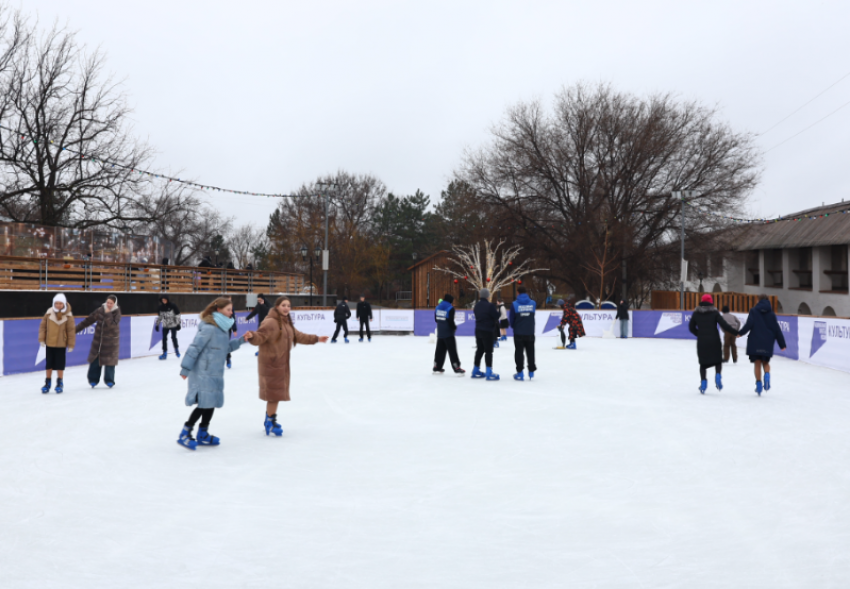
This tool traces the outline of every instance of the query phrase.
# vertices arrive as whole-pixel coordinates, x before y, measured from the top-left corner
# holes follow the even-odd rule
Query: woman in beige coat
[[[66,364],[66,352],[72,352],[75,345],[75,320],[65,297],[62,293],[55,295],[52,306],[41,320],[39,331],[39,344],[45,348],[46,377],[44,386],[40,392],[49,393],[52,383],[52,370],[57,370],[57,383],[54,392],[63,393],[63,377]]]
[[[267,434],[273,433],[277,436],[282,436],[282,429],[276,420],[278,403],[282,401],[289,401],[290,369],[290,351],[297,344],[313,345],[319,342],[324,343],[328,341],[329,337],[304,334],[295,328],[290,315],[292,302],[286,297],[278,297],[274,306],[257,330],[246,334],[245,338],[252,344],[259,347],[258,361],[259,381],[259,395],[261,400],[266,401],[267,407],[264,426]]]

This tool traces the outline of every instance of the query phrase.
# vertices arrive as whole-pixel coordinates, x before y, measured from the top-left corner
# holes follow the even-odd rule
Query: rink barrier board
[[[776,355],[850,373],[850,320],[842,319],[779,315],[778,319],[787,343],[786,351],[775,350]],[[0,320],[0,364],[5,375],[44,370],[44,349],[39,346],[37,340],[40,319]],[[669,339],[696,339],[687,328],[693,312],[669,311],[631,311],[630,337]],[[119,359],[161,355],[162,332],[154,329],[156,315],[122,316]],[[374,309],[371,326],[374,332],[412,333],[418,336],[429,336],[437,330],[433,310],[415,310]],[[333,310],[298,310],[291,313],[298,331],[324,336],[332,336],[336,326],[333,319]],[[619,337],[619,327],[614,310],[579,310],[588,337],[603,337],[604,332]],[[558,327],[562,314],[560,310],[544,310],[536,312],[536,335],[540,337],[559,337]],[[68,366],[85,365],[95,329],[92,325],[84,333],[78,334],[74,351],[68,355]],[[197,332],[200,314],[184,314],[178,341],[182,350],[187,349]],[[456,309],[457,336],[473,336],[476,327],[472,310]],[[257,318],[247,321],[248,312],[237,312],[238,336],[257,327]],[[353,315],[348,322],[351,338],[358,337],[359,322]],[[745,355],[746,341],[746,337],[737,340],[739,349]],[[746,320],[746,314],[736,314],[743,324]]]

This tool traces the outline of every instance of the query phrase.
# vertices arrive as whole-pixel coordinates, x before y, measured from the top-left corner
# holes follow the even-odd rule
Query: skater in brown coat
[[[99,307],[84,320],[76,326],[76,333],[81,333],[91,325],[95,323],[95,331],[87,361],[91,364],[88,371],[88,381],[93,388],[100,382],[102,373],[107,386],[111,388],[115,385],[115,368],[118,364],[119,356],[121,312],[115,295],[109,295],[105,303]]]
[[[267,436],[270,432],[278,436],[282,436],[282,429],[276,420],[278,404],[282,401],[289,401],[290,369],[290,351],[298,344],[311,345],[328,342],[329,337],[301,333],[295,328],[290,315],[291,303],[287,297],[279,297],[257,331],[246,333],[246,340],[259,348],[258,362],[260,399],[267,402],[266,418],[264,424]]]

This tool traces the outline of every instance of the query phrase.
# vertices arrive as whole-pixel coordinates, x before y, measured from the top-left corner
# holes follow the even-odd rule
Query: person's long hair
[[[294,329],[294,323],[291,316],[291,313],[284,318],[278,311],[275,314],[279,329],[279,334],[275,341],[279,341],[282,337],[283,329],[283,323],[285,319],[290,326]],[[280,296],[275,300],[274,309],[277,310],[278,306],[284,302],[289,301],[291,304],[291,300],[285,296]],[[295,340],[293,336],[293,348],[296,344]]]
[[[214,312],[224,308],[232,304],[232,299],[225,297],[219,297],[212,301],[201,313],[199,318],[204,319],[209,316]]]

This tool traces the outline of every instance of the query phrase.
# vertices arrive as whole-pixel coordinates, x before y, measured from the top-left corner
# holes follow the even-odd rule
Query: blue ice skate
[[[113,382],[106,382],[107,387],[111,389],[116,384]]]
[[[532,380],[534,377],[535,373],[531,371],[529,371],[529,380]]]
[[[226,362],[226,366],[229,370],[232,366],[232,364],[230,359],[227,359]]]
[[[338,343],[336,339],[332,339],[330,342],[331,344],[335,344]]]
[[[346,337],[344,337],[344,341],[347,345],[349,343],[349,339]]]
[[[764,385],[763,387],[765,391],[766,391],[770,390],[771,386],[771,379],[770,374],[771,373],[767,372],[764,375]]]
[[[258,356],[258,352],[259,354],[258,350],[256,353],[255,351],[255,356]]]
[[[762,380],[756,381],[756,387],[755,392],[760,396],[763,389],[762,381],[760,381]]]
[[[486,370],[486,380],[491,381],[496,381],[500,380],[500,376],[497,374],[493,372],[492,368],[488,367]]]
[[[573,340],[570,344],[565,347],[565,349],[574,350],[578,349],[577,348],[575,340],[574,342]]]
[[[160,360],[166,360],[167,358],[167,352],[165,352],[157,358]]]
[[[715,376],[715,381],[716,387],[719,391],[723,389],[722,379],[722,375],[718,372]]]
[[[522,371],[521,371],[514,375],[513,374],[513,379],[517,381],[524,381],[524,375]]]
[[[191,432],[191,428],[184,427],[177,441],[177,443],[181,445],[190,450],[195,450],[197,445],[197,441],[193,438]]]
[[[96,387],[98,383],[96,382],[91,382],[89,383],[92,388],[94,388]]]
[[[278,437],[282,436],[283,432],[281,426],[276,422],[276,414],[271,416],[266,415],[264,424],[265,430],[267,437],[271,433]]]
[[[58,377],[57,382],[55,389],[54,389],[57,394],[62,394],[64,390],[64,386],[63,379]]]
[[[481,379],[486,377],[485,373],[481,371],[479,367],[475,366],[471,374],[471,378],[476,379]]]
[[[370,336],[368,339],[369,344],[370,343],[371,343],[372,340]]]
[[[363,343],[364,339],[362,337],[358,339],[359,343]]]
[[[179,349],[175,348],[175,354],[177,358],[180,358],[181,356]]]
[[[50,378],[46,378],[45,381],[45,385],[41,388],[41,392],[45,394],[50,392],[50,391],[52,387],[52,379]]]
[[[497,339],[494,343],[494,348],[498,348],[500,347],[499,340]]]
[[[197,445],[203,445],[214,446],[220,444],[220,438],[213,436],[208,433],[208,429],[204,427],[199,427],[197,439]]]
[[[701,394],[705,394],[705,392],[707,389],[707,380],[701,380],[701,384],[700,385],[699,390]]]

